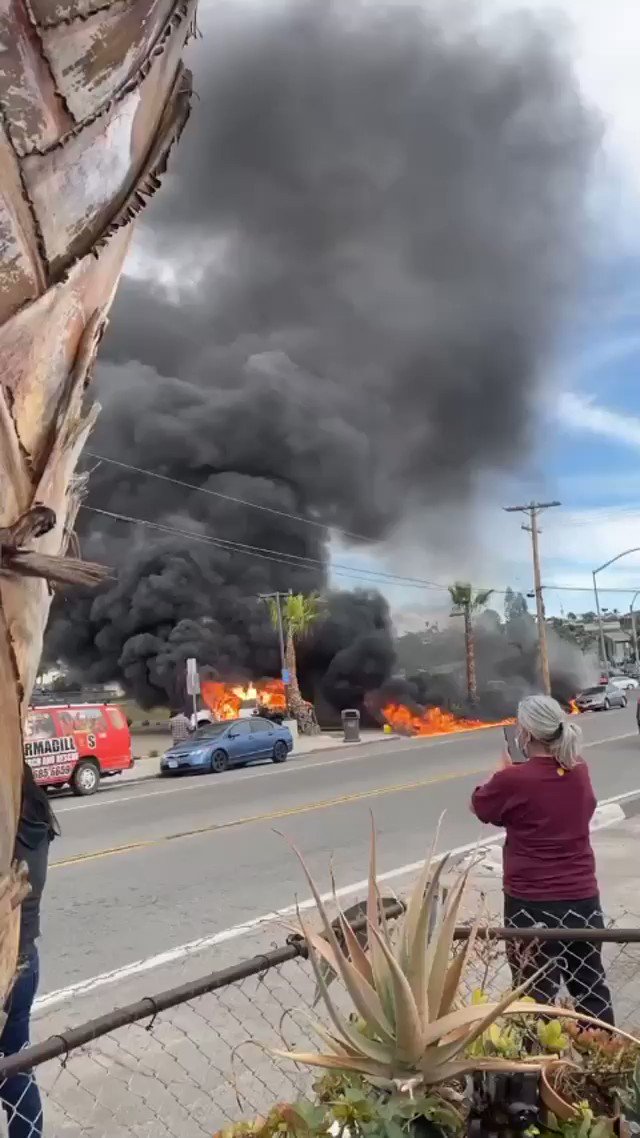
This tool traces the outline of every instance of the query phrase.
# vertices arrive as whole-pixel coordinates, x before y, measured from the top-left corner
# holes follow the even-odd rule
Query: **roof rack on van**
[[[85,691],[49,692],[33,691],[30,703],[31,707],[56,706],[73,706],[112,703],[117,701],[98,690],[95,694]]]

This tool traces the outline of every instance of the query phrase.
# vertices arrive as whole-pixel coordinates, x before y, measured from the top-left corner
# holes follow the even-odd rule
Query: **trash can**
[[[360,712],[356,709],[344,709],[341,714],[344,742],[356,742],[360,741]]]

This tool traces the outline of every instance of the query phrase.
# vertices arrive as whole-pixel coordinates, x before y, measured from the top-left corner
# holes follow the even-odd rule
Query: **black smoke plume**
[[[494,609],[482,613],[474,622],[474,640],[478,686],[477,703],[470,703],[467,692],[464,635],[457,621],[444,629],[420,634],[411,633],[402,638],[398,646],[399,661],[409,663],[403,675],[395,675],[384,682],[378,691],[366,696],[367,708],[374,718],[381,720],[381,711],[387,704],[403,704],[419,717],[426,708],[439,707],[461,716],[493,721],[513,716],[520,700],[540,689],[538,632],[536,622],[526,609],[526,602],[517,594],[522,606],[519,612],[506,612],[504,621]],[[597,682],[600,671],[597,653],[584,653],[577,644],[548,626],[547,637],[552,694],[568,711],[576,694],[587,685]]]
[[[153,279],[123,279],[96,380],[103,411],[90,450],[226,496],[214,497],[103,463],[93,470],[88,505],[201,536],[196,540],[84,512],[80,524],[85,554],[115,565],[120,579],[98,597],[58,602],[47,651],[92,679],[120,677],[143,703],[170,699],[176,662],[192,652],[223,675],[274,673],[278,667],[272,630],[256,594],[277,588],[307,591],[325,587],[331,529],[347,530],[353,544],[385,540],[402,519],[424,520],[472,507],[474,486],[483,471],[511,467],[527,446],[539,378],[565,314],[580,257],[583,196],[595,137],[553,27],[526,17],[488,20],[484,9],[452,4],[297,0],[276,5],[216,7],[192,60],[198,96],[191,123],[164,189],[145,217],[141,246]],[[382,599],[332,597],[329,618],[302,652],[306,687],[316,690],[321,678],[327,700],[354,702],[389,672],[393,650]]]

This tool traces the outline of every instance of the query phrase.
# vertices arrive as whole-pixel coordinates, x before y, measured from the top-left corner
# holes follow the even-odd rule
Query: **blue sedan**
[[[168,775],[188,770],[220,773],[231,767],[269,759],[278,764],[285,762],[293,747],[293,738],[289,728],[259,717],[252,717],[204,725],[188,738],[174,745],[161,759],[160,768],[161,774]]]

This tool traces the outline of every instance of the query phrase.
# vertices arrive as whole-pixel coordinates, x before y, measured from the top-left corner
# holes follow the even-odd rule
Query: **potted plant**
[[[582,1104],[586,1103],[595,1116],[616,1119],[620,1112],[620,1096],[631,1083],[640,1057],[640,1043],[616,1029],[584,1026],[576,1023],[567,1023],[561,1027],[566,1041],[558,1059],[543,1068],[541,1084],[541,1098],[548,1110],[558,1119],[564,1121],[575,1120]]]

